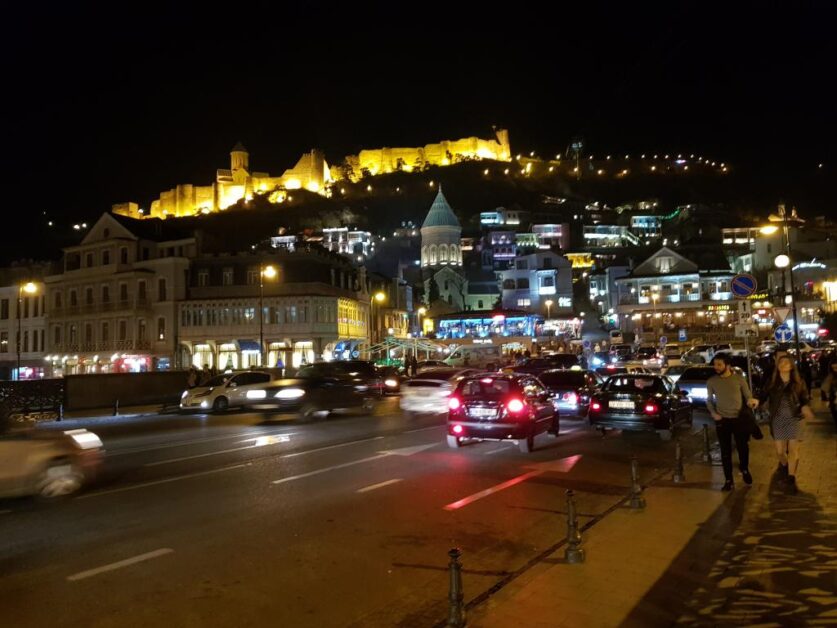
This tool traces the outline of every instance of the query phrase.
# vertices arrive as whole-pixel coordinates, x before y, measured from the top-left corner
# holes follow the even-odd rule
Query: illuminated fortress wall
[[[287,190],[304,189],[324,195],[328,194],[328,184],[347,178],[356,182],[367,172],[373,175],[403,170],[408,172],[430,166],[444,166],[466,159],[486,159],[510,161],[511,153],[507,129],[496,130],[496,139],[486,140],[472,137],[451,141],[445,141],[416,148],[385,148],[366,150],[345,159],[351,170],[341,166],[329,167],[322,152],[314,149],[302,155],[296,164],[277,178],[262,172],[249,172],[249,153],[240,142],[231,150],[230,169],[217,169],[214,183],[207,185],[179,184],[174,188],[163,192],[152,202],[148,212],[142,212],[135,202],[119,203],[112,206],[112,212],[134,218],[161,218],[190,216],[221,211],[244,199],[249,200],[256,193],[267,193],[272,202],[284,202]]]

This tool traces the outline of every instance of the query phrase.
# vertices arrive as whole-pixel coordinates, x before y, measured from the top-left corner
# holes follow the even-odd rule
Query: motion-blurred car
[[[261,371],[246,371],[237,373],[225,373],[214,377],[200,385],[184,391],[181,396],[180,411],[202,411],[223,412],[233,407],[240,407],[246,404],[248,390],[265,386],[273,378],[270,373]]]
[[[663,440],[669,440],[677,426],[690,426],[692,422],[692,411],[691,404],[685,394],[678,391],[667,378],[661,376],[636,374],[638,375],[619,375],[608,378],[599,392],[591,399],[588,417],[592,427],[599,428],[613,428],[630,431],[656,431]]]
[[[417,368],[416,370],[417,374],[422,371],[427,369],[444,368],[450,368],[449,365],[442,361],[438,360],[425,360],[417,362]]]
[[[363,360],[343,360],[328,362],[320,362],[303,367],[295,375],[300,378],[331,377],[341,378],[345,377],[352,378],[360,386],[366,386],[366,392],[382,397],[385,391],[385,383],[372,362]]]
[[[579,359],[576,354],[568,353],[558,353],[543,357],[527,358],[520,364],[511,366],[503,367],[502,371],[506,373],[523,373],[533,375],[537,375],[547,370],[556,369],[569,369],[573,367],[580,367]]]
[[[399,405],[405,417],[410,418],[416,415],[425,414],[443,414],[448,412],[448,398],[460,380],[464,377],[479,372],[474,369],[464,369],[452,367],[426,369],[403,383]]]
[[[80,490],[85,483],[93,479],[102,463],[103,451],[102,443],[97,435],[84,429],[70,430],[62,432],[30,429],[10,432],[0,435],[0,498],[35,495],[46,500],[70,495]]]
[[[549,431],[557,435],[559,431],[559,412],[554,409],[551,396],[543,385],[534,376],[523,374],[482,374],[462,379],[448,401],[448,447],[457,448],[467,439],[486,440],[517,440],[520,452],[529,453],[534,447],[534,438],[539,434]]]
[[[303,419],[326,418],[331,411],[356,409],[363,413],[370,413],[374,408],[374,398],[378,394],[373,392],[371,396],[364,379],[333,371],[327,374],[312,372],[296,378],[269,381],[265,386],[249,388],[246,392],[245,406],[257,410],[271,410],[275,412],[298,412]]]
[[[590,399],[599,389],[603,382],[602,377],[592,371],[576,370],[549,370],[540,374],[538,378],[551,394],[553,398],[553,404],[562,417],[572,416],[577,417],[585,417],[588,411]]]
[[[376,366],[377,375],[382,379],[383,385],[383,390],[384,394],[396,394],[400,392],[403,382],[408,378],[400,367],[393,366]]]

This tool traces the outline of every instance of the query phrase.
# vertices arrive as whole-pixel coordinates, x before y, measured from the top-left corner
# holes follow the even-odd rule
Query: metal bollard
[[[449,569],[450,582],[449,585],[449,616],[446,626],[460,628],[466,625],[463,589],[461,571],[461,565],[458,561],[461,555],[461,551],[457,548],[452,548],[448,553],[450,558]]]
[[[114,404],[113,415],[114,416],[118,416],[119,414],[119,401],[117,398]]]
[[[646,503],[642,495],[642,488],[639,482],[638,471],[638,462],[635,456],[631,460],[631,494],[630,507],[633,509],[645,509]]]
[[[584,550],[581,548],[582,538],[578,526],[574,500],[572,489],[566,491],[567,499],[567,540],[568,544],[565,553],[565,559],[568,563],[575,564],[584,562],[585,558]]]
[[[63,404],[59,404],[59,406],[57,416],[57,421],[62,421],[64,417],[64,406]]]
[[[704,424],[703,427],[703,447],[702,460],[705,462],[710,462],[710,464],[712,460],[711,458],[710,441],[708,425]]]
[[[685,477],[683,465],[682,452],[681,444],[679,439],[677,439],[675,445],[675,469],[673,477],[673,481],[676,483],[680,483],[685,482]]]

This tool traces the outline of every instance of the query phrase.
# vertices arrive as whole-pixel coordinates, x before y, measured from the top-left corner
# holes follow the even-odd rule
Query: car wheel
[[[72,495],[81,489],[83,482],[83,474],[68,460],[56,460],[51,462],[43,472],[38,483],[37,494],[40,499],[51,500]]]
[[[304,421],[309,421],[319,419],[325,419],[328,415],[328,411],[319,409],[314,403],[310,403],[303,406],[300,410],[300,414]]]
[[[229,407],[229,400],[225,397],[218,397],[213,404],[213,411],[217,413],[220,412],[225,412]]]
[[[370,414],[374,412],[376,403],[373,398],[366,398],[363,402],[361,408],[365,414]]]
[[[462,443],[460,438],[452,435],[447,435],[447,444],[449,448],[456,449],[460,448]]]
[[[520,439],[518,442],[519,449],[521,453],[531,453],[534,448],[534,434],[531,434],[524,439]]]
[[[673,436],[673,431],[669,429],[664,430],[657,430],[660,440],[664,442],[670,442]]]

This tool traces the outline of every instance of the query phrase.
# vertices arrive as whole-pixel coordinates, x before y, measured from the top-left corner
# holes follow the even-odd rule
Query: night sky
[[[563,152],[573,135],[583,135],[591,153],[696,152],[765,174],[765,183],[776,184],[775,177],[811,173],[821,161],[836,172],[834,11],[824,3],[741,3],[734,9],[719,3],[600,3],[580,11],[554,2],[545,14],[535,3],[474,4],[464,14],[460,4],[391,3],[352,14],[346,2],[336,9],[325,3],[295,13],[277,12],[277,4],[231,3],[222,8],[156,8],[146,3],[134,12],[118,7],[31,6],[6,15],[2,44],[6,94],[2,102],[6,214],[21,207],[32,217],[46,210],[52,216],[91,220],[118,201],[135,200],[145,207],[158,192],[181,182],[209,184],[217,167],[227,167],[229,149],[239,139],[249,148],[252,169],[279,174],[311,147],[322,148],[332,162],[362,147],[407,146],[473,135],[489,138],[492,124],[509,128],[514,151]],[[529,11],[503,12],[519,4]]]

